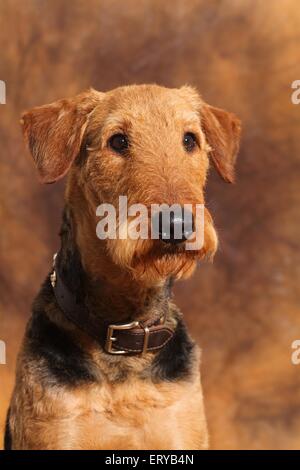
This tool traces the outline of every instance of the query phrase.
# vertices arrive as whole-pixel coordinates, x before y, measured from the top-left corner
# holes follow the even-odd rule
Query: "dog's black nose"
[[[194,223],[193,214],[189,211],[185,210],[184,208],[180,208],[180,210],[173,211],[169,210],[161,210],[155,214],[152,222],[153,226],[154,232],[158,234],[159,239],[166,243],[171,244],[177,244],[181,243],[185,241],[191,236],[194,231]]]

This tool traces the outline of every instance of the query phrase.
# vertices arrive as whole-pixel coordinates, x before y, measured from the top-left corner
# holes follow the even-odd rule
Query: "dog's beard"
[[[114,263],[131,273],[132,277],[143,282],[156,283],[166,278],[171,276],[176,279],[181,279],[188,278],[193,272],[199,260],[212,260],[218,246],[217,236],[211,218],[207,218],[204,227],[204,235],[203,246],[196,250],[187,250],[185,243],[175,245],[163,243],[161,240],[141,239],[134,240],[129,237],[122,239],[106,240],[107,250]]]

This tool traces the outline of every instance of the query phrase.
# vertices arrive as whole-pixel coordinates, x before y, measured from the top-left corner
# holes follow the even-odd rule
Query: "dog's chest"
[[[200,382],[196,380],[192,382],[164,383],[155,385],[145,381],[132,381],[124,384],[93,386],[86,387],[85,390],[67,392],[63,399],[68,409],[68,419],[61,422],[60,430],[56,427],[56,436],[60,432],[68,438],[63,447],[74,447],[82,449],[190,449],[205,448],[207,436]],[[69,429],[69,434],[65,433],[65,429]]]

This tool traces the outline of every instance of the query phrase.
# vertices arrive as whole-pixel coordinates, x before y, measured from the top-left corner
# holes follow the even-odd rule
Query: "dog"
[[[181,313],[172,300],[172,286],[175,280],[190,277],[199,259],[212,258],[217,249],[218,241],[212,218],[205,205],[204,190],[211,159],[222,178],[229,183],[234,182],[234,168],[239,146],[241,125],[236,115],[208,105],[191,86],[172,89],[152,84],[124,86],[105,93],[90,89],[70,99],[63,99],[48,105],[34,108],[23,114],[21,122],[24,135],[42,183],[53,183],[67,175],[63,220],[61,230],[61,246],[50,272],[36,297],[17,364],[16,381],[7,417],[5,449],[164,449],[177,450],[208,449],[209,441],[199,370],[200,350],[188,333]],[[100,204],[117,205],[120,195],[126,196],[130,204],[142,204],[148,208],[153,204],[190,204],[193,217],[196,203],[204,206],[203,244],[196,250],[185,250],[188,237],[183,228],[178,239],[171,233],[164,239],[159,217],[157,239],[132,239],[125,237],[99,239],[96,235],[96,211]],[[169,227],[184,226],[183,216],[169,219]]]

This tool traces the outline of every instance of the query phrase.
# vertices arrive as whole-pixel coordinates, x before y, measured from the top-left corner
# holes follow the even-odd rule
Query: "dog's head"
[[[86,237],[90,241],[95,255],[95,242],[102,245],[115,264],[129,270],[136,279],[151,279],[173,275],[179,277],[192,271],[197,259],[215,254],[217,246],[217,238],[211,217],[204,205],[204,191],[210,158],[225,182],[234,182],[234,166],[238,149],[240,133],[240,122],[234,115],[206,104],[193,88],[170,89],[154,85],[138,85],[118,88],[105,94],[91,89],[75,97],[32,109],[23,115],[22,120],[24,134],[42,182],[53,183],[69,173],[66,197],[75,214],[80,209],[80,229],[77,234],[79,245]],[[116,221],[111,221],[111,226],[116,228],[116,235],[101,241],[96,237],[97,207],[102,204],[115,208]],[[164,228],[163,215],[167,208],[175,204],[177,208],[170,213],[168,230]],[[202,230],[204,239],[196,249],[186,249]],[[120,196],[126,197],[129,214],[120,216]],[[139,239],[129,232],[138,225],[141,235]]]

